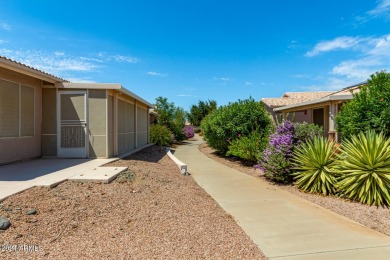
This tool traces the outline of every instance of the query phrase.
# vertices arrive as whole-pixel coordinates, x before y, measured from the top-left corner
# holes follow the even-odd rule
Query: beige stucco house
[[[335,92],[325,91],[318,91],[316,92],[288,92],[284,93],[281,97],[277,98],[262,98],[260,101],[264,106],[271,116],[274,121],[280,120],[280,116],[284,113],[275,110],[278,108],[282,107],[301,103],[306,101],[318,99],[331,94]],[[298,110],[293,113],[289,113],[288,118],[291,120],[293,116],[297,122],[307,122],[311,120],[312,116],[312,110]]]
[[[335,140],[340,143],[341,139],[341,135],[336,131],[336,125],[335,118],[337,114],[341,109],[343,104],[349,100],[353,98],[353,94],[358,92],[361,89],[359,88],[367,83],[363,82],[349,87],[344,88],[339,91],[330,93],[321,97],[317,98],[277,107],[273,109],[274,113],[280,113],[286,115],[289,113],[303,113],[307,116],[303,117],[298,117],[297,115],[296,122],[303,122],[314,123],[323,127],[324,131],[324,135],[329,137],[330,140]]]
[[[149,111],[151,104],[118,84],[78,83],[71,83],[63,79],[9,59],[0,55],[0,164],[9,163],[33,158],[44,157],[77,158],[106,158],[128,154],[149,144],[149,128],[150,124]]]

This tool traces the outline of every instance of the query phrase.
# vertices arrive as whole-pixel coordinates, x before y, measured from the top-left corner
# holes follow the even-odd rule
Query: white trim
[[[109,152],[108,145],[109,141],[108,126],[108,120],[109,122],[108,118],[109,114],[108,116],[108,90],[105,90],[105,96],[106,110],[105,108],[106,116],[106,158],[110,157],[109,156]]]
[[[57,103],[56,101],[57,113],[57,157],[68,158],[88,158],[89,156],[89,129],[88,127],[89,123],[88,104],[89,94],[87,89],[87,91],[83,90],[75,91],[60,91],[57,89],[56,93]],[[84,96],[84,111],[85,123],[84,127],[85,137],[85,143],[84,152],[85,156],[84,157],[80,157],[76,156],[74,157],[67,155],[62,155],[61,146],[61,100],[60,96],[63,94],[83,94]],[[73,120],[65,120],[68,121],[75,121]]]

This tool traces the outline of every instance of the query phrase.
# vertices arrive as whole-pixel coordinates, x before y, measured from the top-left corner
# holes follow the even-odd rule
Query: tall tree
[[[199,101],[197,105],[192,105],[190,109],[190,113],[188,115],[188,120],[194,125],[199,126],[204,117],[206,117],[208,114],[217,109],[217,102],[214,100],[210,100],[206,101]]]

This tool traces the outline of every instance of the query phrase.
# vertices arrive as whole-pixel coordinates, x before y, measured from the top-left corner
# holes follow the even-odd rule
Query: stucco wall
[[[32,87],[34,90],[34,136],[16,137],[0,138],[0,164],[33,158],[41,156],[41,132],[42,110],[42,81],[25,75],[2,68],[0,68],[0,78],[2,79]],[[2,93],[0,97],[2,99],[7,99],[7,93]],[[1,124],[7,124],[7,120],[3,120],[6,122],[0,121]],[[25,111],[25,113],[29,113],[32,111]]]
[[[134,137],[135,133],[135,113],[134,104],[133,104],[119,98],[118,103],[118,134],[117,132],[118,140],[118,153],[123,154],[131,151],[135,149],[135,141]]]
[[[147,108],[139,106],[137,106],[137,147],[141,147],[146,145],[148,142],[148,112]]]
[[[89,90],[89,99],[88,101],[89,105],[88,112],[89,117],[88,119],[89,123],[88,127],[89,131],[89,158],[107,158],[107,120],[106,97],[106,90]]]
[[[56,101],[56,89],[52,88],[43,88],[42,91],[42,156],[49,157],[57,157],[57,117],[56,108],[57,110]]]

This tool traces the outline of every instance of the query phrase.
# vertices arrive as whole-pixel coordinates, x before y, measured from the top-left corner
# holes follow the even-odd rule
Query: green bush
[[[155,144],[161,146],[167,146],[171,144],[172,134],[172,133],[166,126],[160,125],[151,125],[150,130],[150,141]]]
[[[218,108],[205,117],[202,122],[202,130],[209,146],[224,154],[229,150],[230,143],[241,136],[247,136],[255,129],[259,129],[260,133],[263,134],[267,133],[272,124],[272,122],[268,113],[260,102],[257,102],[252,98],[241,100]]]
[[[313,141],[310,139],[295,148],[293,155],[294,169],[298,171],[293,173],[294,178],[298,187],[303,190],[312,193],[321,193],[326,195],[335,193],[335,187],[337,182],[336,175],[334,168],[337,162],[335,144],[327,139],[327,138],[315,136]]]
[[[225,154],[228,156],[232,155],[240,158],[246,160],[256,162],[267,145],[268,141],[268,134],[261,133],[261,132],[256,130],[252,132],[247,136],[243,136],[238,138],[234,140],[230,143],[228,152]]]
[[[323,129],[322,127],[312,123],[302,122],[304,123],[294,123],[294,138],[299,142],[305,142],[308,140],[313,140],[316,135],[318,137],[323,136]]]
[[[390,74],[382,71],[372,75],[368,81],[366,86],[363,86],[360,91],[354,95],[353,99],[344,105],[336,117],[336,121],[338,126],[338,130],[342,133],[343,137],[349,138],[353,135],[358,135],[361,131],[365,132],[372,129],[378,132],[383,132],[388,138],[390,135]]]
[[[390,139],[386,138],[383,133],[376,134],[374,130],[370,130],[365,133],[361,132],[358,136],[351,136],[351,140],[343,140],[341,148],[339,172],[341,175],[337,186],[341,194],[347,196],[353,200],[358,200],[359,202],[371,205],[390,205]]]

